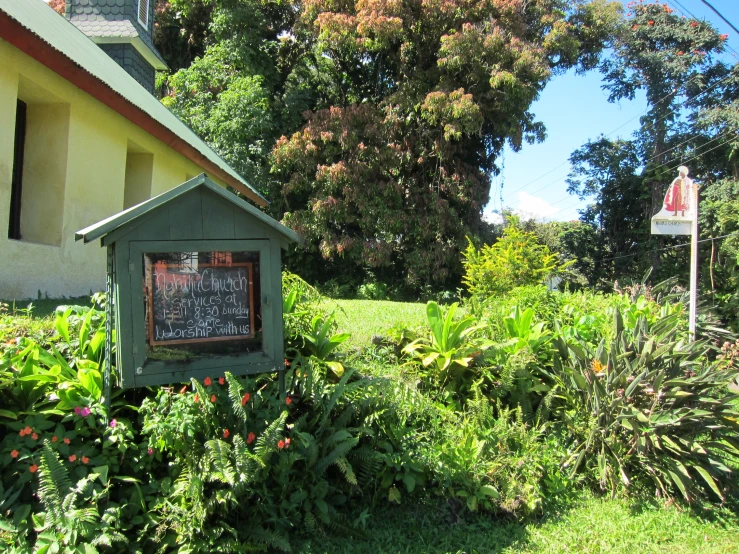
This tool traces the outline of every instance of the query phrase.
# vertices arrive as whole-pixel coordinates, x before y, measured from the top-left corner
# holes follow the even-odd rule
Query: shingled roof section
[[[156,59],[159,63],[154,65],[156,69],[161,70],[167,69],[166,61],[161,56],[156,48],[151,44],[146,36],[139,33],[137,29],[131,21],[127,19],[123,20],[107,20],[99,18],[97,19],[84,20],[76,19],[71,21],[72,24],[95,42],[109,43],[126,42],[130,42],[136,39],[141,40],[148,50]]]
[[[221,158],[186,125],[163,105],[81,31],[41,0],[0,0],[0,38],[4,39],[103,102],[221,179],[258,204],[264,206],[268,204],[265,198]]]

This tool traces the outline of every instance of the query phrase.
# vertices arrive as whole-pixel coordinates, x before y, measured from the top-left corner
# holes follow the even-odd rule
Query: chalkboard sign
[[[150,345],[179,344],[212,341],[222,341],[255,338],[252,263],[202,263],[185,268],[180,264],[159,263],[151,264],[148,273],[147,286],[149,297],[149,341]]]

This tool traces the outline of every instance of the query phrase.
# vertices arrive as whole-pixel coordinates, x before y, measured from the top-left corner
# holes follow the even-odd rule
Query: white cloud
[[[482,218],[485,222],[496,225],[503,224],[504,220],[503,216],[499,213],[491,210],[487,210],[487,206],[483,213]]]
[[[553,206],[541,198],[522,191],[518,193],[519,201],[518,207],[515,211],[523,220],[538,219],[536,220],[548,218],[559,211],[557,207]]]

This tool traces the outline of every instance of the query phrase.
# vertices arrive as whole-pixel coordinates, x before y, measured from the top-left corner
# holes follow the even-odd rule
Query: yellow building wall
[[[153,156],[151,195],[157,195],[185,181],[187,176],[202,173],[203,169],[41,64],[0,38],[0,179],[0,299],[32,299],[40,296],[59,297],[82,296],[105,288],[106,253],[97,242],[86,245],[73,239],[75,232],[123,210],[127,153],[131,142]],[[44,103],[44,97],[49,97],[48,106],[39,107],[36,117],[56,104],[59,109],[69,111],[65,163],[57,157],[51,165],[65,174],[53,186],[54,194],[42,200],[46,204],[24,215],[29,226],[43,234],[51,213],[58,214],[60,233],[49,245],[37,241],[8,239],[16,104],[19,97],[35,103]],[[48,132],[58,137],[60,118],[48,116],[57,123],[49,126]],[[49,141],[49,136],[35,140]]]

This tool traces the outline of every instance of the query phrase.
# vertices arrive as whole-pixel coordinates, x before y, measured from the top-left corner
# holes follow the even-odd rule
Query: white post
[[[696,338],[696,325],[698,282],[698,204],[699,196],[697,183],[693,183],[692,194],[693,218],[691,226],[691,252],[690,271],[689,326],[689,339],[692,343]]]

